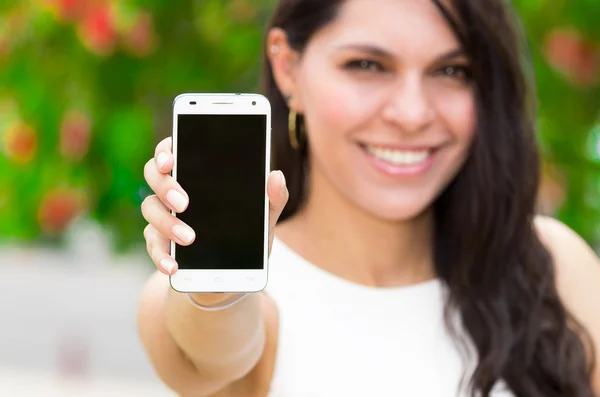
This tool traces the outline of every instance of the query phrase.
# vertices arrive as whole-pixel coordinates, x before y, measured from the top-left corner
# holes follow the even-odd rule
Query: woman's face
[[[475,112],[474,89],[469,79],[469,62],[453,32],[432,1],[398,0],[348,0],[342,7],[336,20],[318,32],[313,37],[294,67],[294,107],[305,116],[310,153],[310,168],[313,180],[326,181],[326,185],[368,212],[387,220],[407,220],[426,210],[457,173],[465,161],[475,131]]]

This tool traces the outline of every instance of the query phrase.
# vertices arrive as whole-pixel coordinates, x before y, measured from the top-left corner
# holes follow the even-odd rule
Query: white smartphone
[[[268,274],[269,203],[266,188],[267,180],[270,170],[271,108],[268,98],[257,94],[182,94],[175,99],[173,107],[173,144],[174,166],[172,175],[189,195],[189,205],[186,211],[180,214],[172,213],[195,230],[197,239],[189,246],[182,246],[171,241],[171,256],[178,262],[179,270],[169,278],[172,288],[180,292],[258,292],[266,287]]]

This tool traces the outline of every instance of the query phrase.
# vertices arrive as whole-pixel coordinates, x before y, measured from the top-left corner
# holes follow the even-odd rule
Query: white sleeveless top
[[[444,289],[440,281],[434,280],[413,286],[394,288],[374,288],[353,283],[335,276],[315,266],[290,249],[280,240],[275,238],[270,258],[268,286],[265,291],[273,298],[279,309],[280,324],[275,371],[269,397],[363,397],[367,396],[388,397],[466,397],[465,389],[461,389],[460,383],[466,368],[459,350],[447,332],[444,322]],[[502,385],[497,385],[493,397],[513,397]]]

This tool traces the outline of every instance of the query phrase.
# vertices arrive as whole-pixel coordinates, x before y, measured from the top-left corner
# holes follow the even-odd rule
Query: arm
[[[193,230],[188,229],[194,237],[189,241],[182,241],[172,232],[175,225],[188,228],[181,220],[171,215],[169,209],[180,213],[186,210],[189,200],[187,194],[169,174],[173,168],[174,162],[171,149],[171,139],[167,138],[157,145],[154,158],[148,161],[144,169],[145,180],[156,194],[147,197],[142,204],[142,214],[149,224],[143,231],[148,252],[159,271],[153,275],[144,288],[138,312],[138,330],[143,345],[158,375],[166,384],[183,397],[230,397],[263,396],[268,390],[274,366],[278,324],[276,305],[263,293],[254,294],[233,306],[221,311],[207,312],[194,307],[185,295],[177,293],[171,289],[167,275],[176,273],[178,265],[169,254],[170,242],[175,241],[182,245],[190,245],[195,237]],[[272,244],[275,225],[287,201],[288,193],[282,172],[272,172],[267,181],[267,190],[270,205],[269,248]],[[201,305],[217,305],[231,298],[229,294],[197,294],[192,298]],[[180,197],[176,200],[177,209],[167,198],[174,193]]]
[[[549,218],[541,217],[536,220],[536,225],[541,239],[553,256],[557,272],[557,285],[559,293],[566,307],[573,315],[588,331],[595,345],[595,355],[597,363],[592,374],[592,385],[596,394],[600,396],[600,366],[598,361],[600,357],[600,262],[595,254],[582,238],[573,231],[559,221]]]
[[[204,312],[192,306],[185,296],[172,290],[168,283],[168,277],[158,272],[153,275],[144,288],[138,311],[138,328],[142,343],[158,375],[165,384],[183,397],[226,396],[242,397],[260,395],[260,390],[268,390],[274,359],[274,349],[276,329],[276,308],[264,294],[254,294],[229,309],[218,312]],[[219,299],[229,299],[221,295],[203,294],[194,298],[201,304],[214,304]]]

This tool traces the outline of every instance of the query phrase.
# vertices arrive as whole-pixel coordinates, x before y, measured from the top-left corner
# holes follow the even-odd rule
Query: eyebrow
[[[365,44],[357,44],[353,45],[342,46],[338,48],[341,50],[356,50],[365,52],[378,57],[394,57],[394,55],[388,51],[379,47],[371,45]],[[463,56],[467,56],[465,52],[462,48],[457,48],[441,55],[436,57],[435,61],[438,62],[446,61],[457,58]]]

